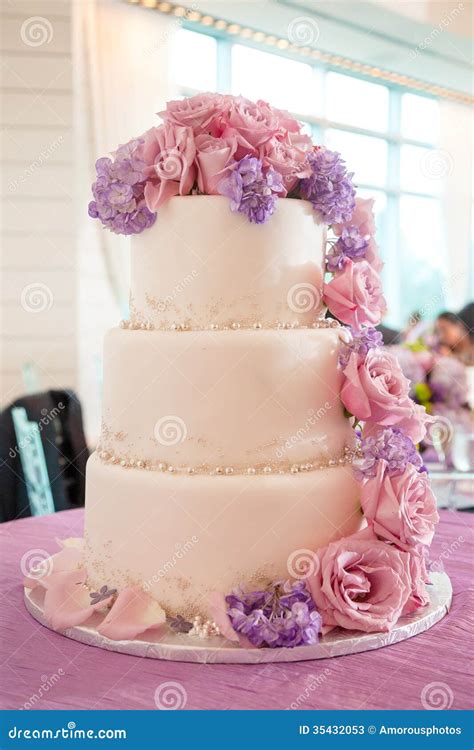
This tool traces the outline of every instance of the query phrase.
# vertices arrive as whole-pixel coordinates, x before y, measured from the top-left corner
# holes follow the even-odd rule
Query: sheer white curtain
[[[79,390],[85,407],[86,427],[92,443],[98,435],[100,407],[102,340],[106,329],[116,324],[127,311],[129,280],[129,239],[112,234],[87,217],[87,205],[91,198],[90,188],[95,176],[95,160],[115,149],[118,145],[143,132],[158,120],[156,114],[173,94],[170,75],[170,48],[176,21],[160,14],[112,0],[88,0],[74,3],[74,36],[75,104],[78,232]]]
[[[442,203],[446,229],[446,244],[448,252],[448,271],[444,286],[446,305],[455,313],[468,301],[472,299],[473,290],[471,286],[472,278],[470,274],[473,212],[472,207],[473,191],[473,142],[469,135],[473,133],[474,118],[472,110],[466,106],[442,100],[440,104],[441,125],[440,152],[438,163],[443,181],[443,199]]]

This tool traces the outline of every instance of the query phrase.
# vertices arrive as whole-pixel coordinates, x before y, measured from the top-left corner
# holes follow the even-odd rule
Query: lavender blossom
[[[411,439],[404,435],[402,431],[396,428],[386,428],[375,436],[363,439],[361,443],[361,449],[363,456],[362,460],[355,470],[357,478],[361,480],[376,475],[378,460],[384,460],[388,463],[387,469],[390,476],[402,474],[405,470],[408,464],[412,464],[420,471],[424,470],[422,459]]]
[[[114,596],[118,593],[116,589],[108,589],[107,585],[103,585],[98,592],[92,592],[89,594],[91,601],[91,605],[94,605],[102,601],[106,600],[112,596]]]
[[[362,236],[356,226],[347,226],[342,229],[341,235],[331,249],[327,256],[327,271],[332,272],[341,271],[347,258],[355,260],[365,257],[369,242],[368,237]]]
[[[339,153],[328,150],[323,147],[308,154],[308,161],[312,171],[312,175],[301,180],[301,196],[312,203],[313,207],[321,213],[327,224],[336,224],[350,221],[355,205],[355,189],[352,181],[353,173],[348,173],[345,164]]]
[[[282,176],[271,167],[264,172],[261,160],[251,156],[246,156],[235,165],[228,177],[221,180],[218,186],[219,193],[231,199],[230,207],[232,211],[246,214],[250,222],[259,224],[266,223],[275,210],[277,197],[277,193],[283,190]]]
[[[280,581],[273,584],[265,590],[245,593],[241,588],[233,590],[226,600],[228,607],[228,614],[234,629],[247,637],[254,646],[266,646],[271,648],[284,647],[294,647],[299,645],[316,643],[321,629],[321,618],[303,580],[297,581]]]
[[[347,366],[350,356],[354,351],[361,359],[365,359],[368,351],[373,348],[379,347],[383,345],[383,337],[381,333],[374,328],[369,327],[358,330],[349,327],[351,334],[351,341],[342,347],[339,356],[339,366],[343,369]]]
[[[120,146],[115,153],[113,160],[107,157],[103,157],[97,160],[96,165],[97,178],[92,187],[94,201],[90,202],[88,208],[89,217],[100,219],[101,223],[115,233],[128,235],[139,233],[153,224],[157,216],[147,208],[144,197],[144,189],[147,177],[147,166],[136,154],[140,141],[135,139],[126,144]]]

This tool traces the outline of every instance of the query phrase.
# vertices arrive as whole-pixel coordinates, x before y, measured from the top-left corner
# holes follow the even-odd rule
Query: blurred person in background
[[[468,366],[474,366],[474,303],[467,304],[458,314],[446,311],[439,314],[435,323],[435,330],[437,337],[440,351],[444,354],[453,355],[463,363]]]

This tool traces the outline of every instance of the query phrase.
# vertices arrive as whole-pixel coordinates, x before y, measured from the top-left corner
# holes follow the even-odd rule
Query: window
[[[385,187],[387,180],[387,142],[381,138],[376,138],[347,131],[332,129],[327,129],[325,143],[329,148],[340,152],[345,160],[348,167],[354,174],[354,181],[356,185],[373,185],[379,187]]]
[[[326,69],[321,65],[297,61],[277,52],[269,52],[227,39],[218,39],[206,34],[180,30],[177,35],[177,76],[181,94],[212,89],[244,95],[251,99],[263,98],[276,106],[287,109],[304,121],[304,129],[315,141],[341,153],[354,177],[360,197],[375,197],[375,210],[381,254],[386,264],[383,274],[389,312],[385,323],[395,327],[403,326],[410,314],[426,300],[433,315],[444,306],[443,282],[446,251],[440,197],[446,165],[440,164],[442,153],[436,149],[439,139],[439,105],[437,100]],[[188,59],[191,46],[195,63],[191,66],[179,62]]]
[[[232,48],[231,65],[231,93],[235,95],[242,95],[253,100],[263,99],[269,102],[274,106],[284,108],[302,115],[315,114],[321,97],[317,95],[316,89],[318,81],[314,80],[313,70],[310,65],[244,46],[236,43]],[[291,81],[299,81],[297,86],[281,85],[284,80]]]
[[[389,90],[383,86],[338,73],[328,72],[326,79],[326,116],[331,121],[342,123],[358,128],[362,128],[374,131],[384,132],[388,130],[389,110]]]
[[[180,29],[176,36],[172,49],[172,66],[176,83],[184,90],[217,90],[217,43],[213,37],[184,29]],[[191,66],[189,60],[193,61]]]

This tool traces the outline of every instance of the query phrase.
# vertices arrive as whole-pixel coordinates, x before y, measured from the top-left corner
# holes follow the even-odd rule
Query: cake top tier
[[[229,211],[227,199],[221,196],[191,196],[185,198],[173,197],[159,211],[155,224],[147,231],[132,238],[130,327],[163,329],[262,328],[309,326],[323,315],[323,286],[326,227],[319,222],[308,201],[286,200],[281,202],[271,222],[262,226],[247,222],[246,216]]]
[[[373,201],[356,198],[352,178],[339,154],[314,144],[291,115],[260,100],[255,103],[241,97],[208,93],[168,103],[160,124],[96,162],[97,178],[92,188],[94,200],[89,204],[89,214],[115,233],[135,236],[132,273],[131,327],[193,327],[256,325],[310,325],[321,317],[324,303],[336,318],[357,329],[378,324],[386,307],[378,273],[381,267],[374,238]],[[322,284],[326,270],[333,278]],[[332,234],[326,242],[326,228],[330,226]]]

